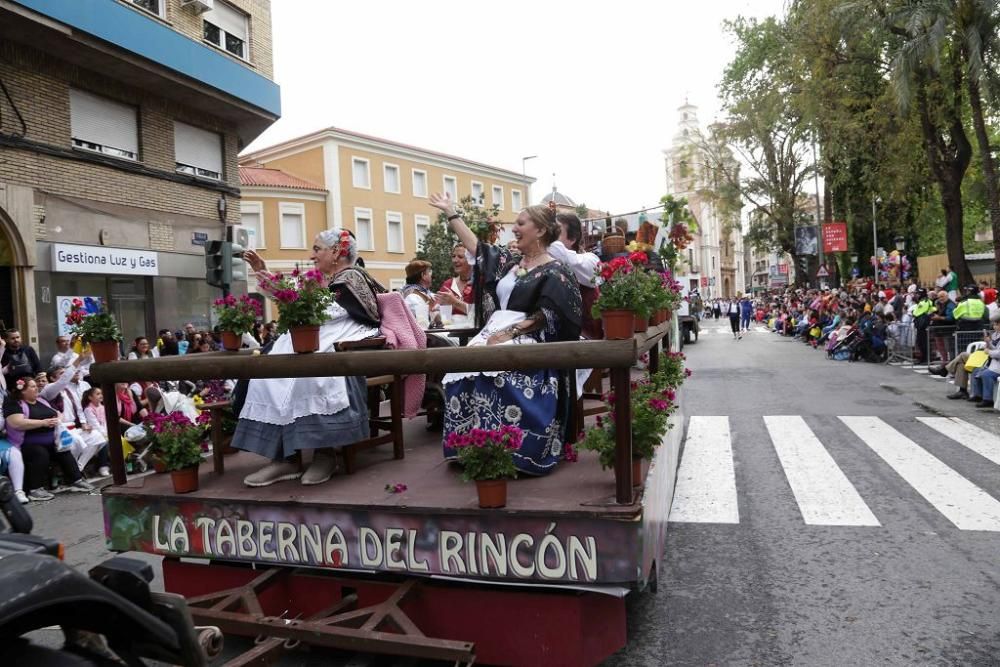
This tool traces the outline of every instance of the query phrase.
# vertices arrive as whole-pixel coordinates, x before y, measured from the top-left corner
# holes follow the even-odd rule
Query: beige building
[[[244,203],[261,202],[262,220],[251,213],[242,222],[264,241],[261,257],[278,264],[306,260],[316,231],[335,225],[354,231],[366,269],[386,287],[397,288],[405,283],[404,266],[414,257],[420,240],[436,219],[436,211],[427,202],[431,192],[449,192],[455,200],[471,195],[487,206],[499,205],[501,220],[510,221],[529,203],[530,187],[534,179],[509,170],[483,164],[471,160],[331,127],[320,131],[239,156],[241,166],[281,171],[286,176],[310,183],[323,191],[298,189],[298,193],[270,190],[265,197],[255,188],[244,188]],[[293,233],[297,226],[307,230],[304,242]],[[282,239],[282,230],[287,230],[287,246]],[[320,207],[316,196],[324,198]],[[274,198],[275,193],[289,196]]]
[[[210,324],[209,303],[220,294],[205,283],[204,244],[225,234],[226,226],[240,221],[237,153],[280,116],[280,90],[272,80],[270,0],[8,0],[0,3],[0,80],[8,93],[0,96],[0,321],[18,327],[45,358],[62,326],[67,297],[91,297],[110,306],[127,340],[191,321],[203,327]]]
[[[689,208],[698,223],[694,241],[685,251],[685,274],[683,278],[691,288],[698,287],[703,298],[731,298],[746,287],[743,239],[739,216],[735,215],[728,219],[708,194],[712,187],[712,177],[705,153],[706,143],[713,140],[711,130],[706,137],[700,127],[695,106],[686,103],[678,109],[678,126],[670,147],[663,150],[667,193],[679,197],[687,197]],[[714,150],[722,152],[732,159],[725,147],[714,146]]]

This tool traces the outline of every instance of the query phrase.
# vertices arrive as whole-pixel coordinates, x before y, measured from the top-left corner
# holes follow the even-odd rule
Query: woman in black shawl
[[[542,206],[529,207],[520,213],[514,227],[516,251],[479,241],[457,213],[449,197],[436,194],[430,198],[431,205],[443,211],[464,247],[475,254],[475,297],[477,318],[485,327],[478,338],[487,345],[536,343],[579,340],[582,317],[581,295],[576,279],[568,269],[548,253],[548,246],[559,238],[561,229],[552,210]],[[446,443],[449,433],[463,433],[471,429],[497,429],[504,425],[518,426],[524,433],[521,449],[515,453],[515,466],[523,473],[538,475],[549,473],[560,459],[565,436],[564,429],[568,412],[568,374],[562,370],[547,369],[535,371],[479,372],[450,374],[445,377],[446,405],[444,432]],[[445,446],[445,458],[454,458],[454,451]]]

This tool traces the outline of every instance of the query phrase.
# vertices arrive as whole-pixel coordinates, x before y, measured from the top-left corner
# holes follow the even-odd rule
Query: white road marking
[[[975,426],[958,418],[918,417],[918,421],[930,427],[996,464],[1000,466],[1000,437],[990,432]]]
[[[688,429],[682,457],[677,475],[677,481],[669,520],[674,522],[739,524],[739,516],[734,465],[728,416],[692,416],[689,420]]]
[[[799,416],[764,416],[763,418],[806,525],[875,526],[881,525],[854,487],[803,419]]]
[[[839,417],[858,437],[891,467],[922,496],[957,527],[963,530],[978,530],[1000,532],[1000,502],[966,479],[908,438],[877,417],[845,417]]]

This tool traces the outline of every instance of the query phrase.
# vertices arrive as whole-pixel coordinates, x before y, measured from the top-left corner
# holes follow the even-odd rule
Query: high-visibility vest
[[[955,320],[965,319],[974,320],[982,320],[986,311],[986,306],[984,302],[977,297],[971,297],[958,304],[954,312],[953,316]]]
[[[924,299],[918,303],[913,313],[913,317],[918,317],[922,315],[927,314],[935,309],[934,302],[928,299]]]

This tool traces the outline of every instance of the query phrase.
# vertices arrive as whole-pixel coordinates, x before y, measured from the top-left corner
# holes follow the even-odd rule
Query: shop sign
[[[159,275],[158,254],[154,251],[62,244],[52,244],[52,271],[59,272],[142,275],[155,276]]]
[[[208,239],[208,234],[203,232],[192,232],[192,245],[206,246]]]
[[[636,580],[641,523],[562,516],[557,523],[507,513],[447,514],[309,507],[290,508],[276,504],[170,497],[140,498],[105,497],[106,532],[112,551],[140,551],[174,557],[215,558],[282,565],[499,580],[572,584],[613,584]]]

